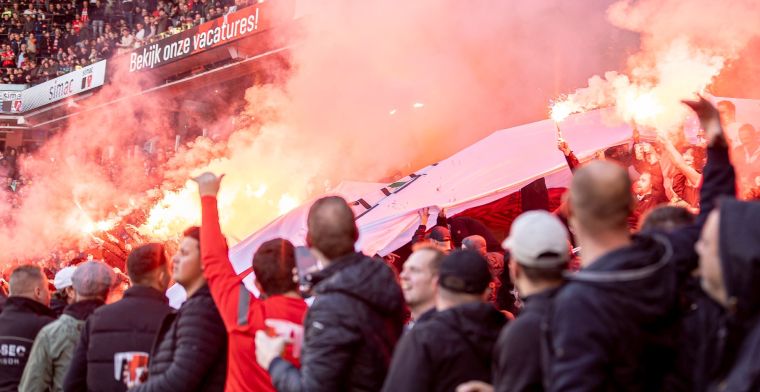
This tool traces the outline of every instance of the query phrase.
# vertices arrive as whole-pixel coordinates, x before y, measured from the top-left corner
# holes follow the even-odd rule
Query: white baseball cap
[[[567,230],[563,224],[555,215],[543,210],[536,210],[523,213],[513,223],[511,227],[509,237],[503,242],[502,247],[510,252],[516,262],[527,267],[540,268],[557,268],[568,262],[570,258],[569,236]]]
[[[70,266],[64,268],[57,272],[54,278],[54,285],[57,290],[62,290],[67,287],[73,286],[72,277],[77,267],[75,266]]]

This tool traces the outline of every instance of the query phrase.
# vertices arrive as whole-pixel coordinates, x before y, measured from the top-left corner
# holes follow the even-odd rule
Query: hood
[[[359,253],[354,253],[335,260],[330,266],[313,274],[308,278],[313,285],[317,295],[335,292],[339,292],[358,299],[371,306],[381,314],[399,314],[403,312],[404,304],[403,294],[394,274],[390,268],[383,261],[371,258]]]
[[[504,315],[496,309],[493,305],[485,303],[472,303],[462,305],[436,313],[430,321],[435,320],[446,325],[458,333],[460,337],[468,341],[479,357],[486,358],[490,358],[495,343],[501,330],[507,321]]]
[[[664,271],[675,266],[671,261],[673,250],[668,239],[662,235],[650,235],[634,236],[630,245],[607,253],[589,266],[567,276],[569,282],[577,282],[602,288],[608,297],[614,297],[614,302],[629,305],[630,316],[641,322],[653,322],[669,312],[677,302],[675,273],[668,273]]]
[[[738,321],[747,321],[752,319],[760,313],[760,222],[760,203],[754,202],[743,202],[730,199],[721,201],[720,210],[719,241],[720,257],[724,280],[728,297],[735,300],[735,316]]]

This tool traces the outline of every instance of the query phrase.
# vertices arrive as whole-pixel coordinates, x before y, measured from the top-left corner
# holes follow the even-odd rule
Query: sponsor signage
[[[101,86],[105,83],[106,59],[99,62],[48,81],[34,86],[23,91],[18,104],[13,103],[13,106],[18,105],[21,111],[25,112],[78,94]],[[3,111],[5,108],[5,100],[3,100]]]
[[[266,1],[226,15],[156,42],[136,49],[129,53],[129,73],[157,67],[186,57],[257,33],[268,29],[274,26],[284,13],[282,8],[276,9],[283,0],[277,1]]]
[[[22,97],[23,91],[0,91],[0,98],[1,106],[0,111],[3,113],[20,113],[22,108]]]

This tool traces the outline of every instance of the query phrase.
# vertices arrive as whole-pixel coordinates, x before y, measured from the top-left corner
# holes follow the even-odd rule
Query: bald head
[[[485,238],[481,236],[477,235],[473,235],[467,237],[462,240],[462,245],[464,249],[472,250],[477,252],[480,254],[485,256],[487,252],[487,244]]]
[[[570,191],[570,200],[571,216],[575,224],[588,233],[592,234],[612,230],[627,230],[627,219],[634,206],[633,198],[631,192],[631,181],[625,169],[617,164],[601,161],[595,161],[579,169],[574,175]]]
[[[308,229],[307,240],[309,246],[315,248],[330,260],[335,259],[353,252],[355,243],[358,238],[358,233],[353,212],[345,200],[337,196],[331,196],[317,200],[310,209],[307,222]]]

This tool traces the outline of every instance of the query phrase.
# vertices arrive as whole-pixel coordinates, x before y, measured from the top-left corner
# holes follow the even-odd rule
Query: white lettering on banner
[[[190,53],[190,39],[186,37],[186,39],[179,41],[174,42],[171,44],[164,47],[163,54],[163,61],[170,61],[170,60]],[[150,67],[153,68],[153,66]]]
[[[155,44],[148,47],[143,48],[142,54],[138,54],[134,52],[130,54],[130,72],[144,68],[152,68],[162,60],[160,54],[161,50],[159,44]]]
[[[48,104],[80,93],[103,85],[105,80],[106,65],[106,61],[102,61],[97,63],[54,79],[47,81],[24,90],[18,104],[19,108],[13,107],[12,112],[25,112]]]
[[[189,54],[195,51],[212,47],[258,30],[259,24],[259,7],[248,17],[239,17],[230,23],[230,18],[235,18],[235,14],[225,15],[219,26],[210,27],[205,31],[198,32],[187,38],[169,43],[157,43],[145,48],[141,51],[137,50],[130,53],[130,64],[129,71],[133,72],[158,66],[164,63]]]

